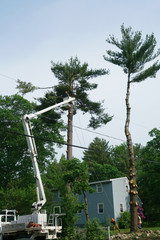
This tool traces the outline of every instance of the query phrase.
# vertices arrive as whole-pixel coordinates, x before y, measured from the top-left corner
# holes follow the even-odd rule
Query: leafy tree
[[[25,196],[27,189],[29,193],[29,186],[35,186],[35,182],[34,177],[32,166],[24,133],[22,122],[22,116],[30,113],[34,111],[36,107],[36,103],[30,103],[29,101],[18,95],[14,95],[12,96],[0,96],[0,135],[1,139],[0,146],[0,173],[1,188],[3,195],[4,200],[7,199],[7,194],[10,192],[10,196],[14,192],[13,189],[15,189],[15,193],[18,193],[17,188]],[[57,138],[59,138],[59,134],[57,133],[59,128],[54,127],[57,123],[53,124],[52,126],[46,123],[42,122],[42,120],[37,118],[32,121],[33,124],[32,129],[34,133],[38,152],[39,153],[38,160],[41,173],[44,173],[46,168],[49,163],[53,161],[55,154],[53,140],[57,141]],[[21,205],[19,205],[19,209],[23,209],[23,201],[21,201]],[[12,200],[12,209],[16,203]],[[13,195],[13,199],[20,199],[17,194],[17,198]],[[3,202],[0,201],[1,206],[4,206]],[[31,196],[30,200],[35,197]],[[4,197],[5,192],[6,194],[6,198]],[[23,199],[23,195],[21,199]]]
[[[114,51],[110,50],[106,50],[107,56],[103,56],[106,61],[122,67],[125,74],[127,74],[127,81],[126,104],[126,109],[127,115],[126,113],[125,132],[129,152],[130,172],[130,186],[131,190],[130,193],[131,225],[131,231],[137,231],[137,195],[136,172],[134,160],[134,153],[132,140],[130,130],[129,132],[130,117],[131,109],[129,101],[130,91],[130,84],[135,83],[141,82],[151,77],[151,78],[155,77],[157,72],[160,68],[160,65],[158,61],[155,61],[150,67],[146,68],[146,64],[157,58],[160,53],[159,49],[155,54],[156,40],[154,34],[146,35],[144,42],[142,38],[142,33],[138,31],[134,32],[131,27],[126,28],[122,24],[121,29],[122,38],[119,42],[113,35],[110,35],[106,42],[118,48],[119,51]]]
[[[85,204],[82,204],[81,208],[84,208],[85,213],[86,217],[86,221],[90,220],[89,219],[88,208],[88,204],[86,192],[89,191],[91,194],[93,191],[94,190],[90,187],[89,182],[89,176],[88,167],[86,163],[79,160],[75,158],[71,159],[73,160],[65,161],[65,165],[66,164],[68,170],[65,175],[66,178],[67,176],[67,179],[71,179],[69,178],[72,177],[72,182],[70,182],[71,184],[72,192],[75,194],[83,194]]]
[[[153,130],[149,132],[150,137],[152,137],[151,141],[147,142],[146,146],[143,148],[141,158],[138,175],[138,180],[140,192],[140,197],[142,200],[144,204],[145,212],[146,217],[149,222],[156,222],[160,220],[160,208],[159,203],[156,199],[160,199],[160,193],[159,189],[160,175],[159,176],[160,168],[160,130],[156,128],[153,129]]]
[[[84,208],[86,215],[87,222],[89,220],[88,211],[88,206],[86,194],[86,190],[91,192],[93,191],[91,187],[89,185],[89,177],[88,170],[87,166],[85,162],[81,162],[80,160],[75,158],[67,160],[66,160],[64,155],[63,154],[59,163],[55,162],[52,163],[48,168],[48,170],[46,175],[47,181],[47,186],[58,189],[61,193],[62,199],[61,205],[63,210],[66,214],[64,218],[64,224],[65,232],[68,234],[70,227],[74,227],[77,219],[77,213],[78,213],[80,209]],[[85,204],[83,204],[79,203],[78,199],[77,194],[83,194]],[[66,186],[66,182],[69,183],[72,191],[67,191]]]
[[[96,163],[93,163],[90,167],[89,165],[90,181],[97,181],[109,179],[121,177],[121,175],[119,171],[116,167],[111,165],[112,164],[104,164],[104,165]]]
[[[125,176],[129,177],[129,173],[128,168],[129,170],[128,152],[128,148],[126,143],[124,143],[119,145],[118,145],[112,148],[111,152],[112,152],[111,158],[112,158],[113,165],[116,166],[119,171],[120,171],[121,175],[121,176]]]
[[[84,208],[87,223],[89,220],[88,208],[88,204],[86,192],[89,191],[91,194],[93,191],[94,190],[90,187],[89,182],[89,176],[88,167],[86,163],[81,161],[77,159],[72,159],[71,166],[69,163],[70,159],[69,161],[66,161],[66,163],[70,170],[72,169],[73,173],[70,172],[70,171],[66,174],[72,176],[73,176],[72,185],[71,183],[72,188],[72,192],[76,194],[83,194],[85,204],[81,206]]]
[[[63,121],[61,117],[61,109],[59,108],[55,109],[57,110],[52,109],[51,111],[46,112],[43,114],[39,115],[39,119],[41,120],[41,124],[45,126],[45,131],[48,130],[48,134],[50,133],[49,139],[58,144],[59,148],[61,145],[61,143],[64,143],[63,135],[62,134],[66,129],[66,128]],[[54,93],[55,92],[47,92],[43,98],[40,98],[38,99],[39,103],[40,104],[35,106],[35,110],[38,111],[42,110],[46,108],[54,105],[57,104],[56,100],[57,98]],[[40,131],[43,131],[43,129],[41,125],[40,127]],[[53,152],[53,149],[52,150]]]
[[[90,177],[90,181],[96,181],[108,179],[112,178],[119,177],[121,176],[119,171],[118,171],[117,167],[113,165],[112,154],[112,148],[110,147],[108,142],[105,141],[107,140],[101,139],[100,139],[96,137],[93,141],[89,146],[88,150],[84,151],[84,155],[83,160],[88,164]]]
[[[80,110],[84,113],[82,114],[89,113],[91,116],[88,126],[94,128],[100,127],[103,124],[107,124],[113,118],[104,112],[103,106],[101,102],[95,102],[90,100],[88,96],[88,91],[96,89],[98,85],[95,83],[89,83],[90,79],[94,78],[108,74],[108,71],[104,69],[97,69],[93,70],[88,68],[88,63],[81,63],[77,57],[73,58],[72,57],[64,64],[60,62],[57,63],[51,62],[52,66],[51,69],[54,75],[58,80],[58,85],[51,87],[53,91],[48,92],[45,96],[44,100],[51,97],[49,95],[57,97],[56,101],[59,102],[63,101],[63,99],[68,93],[70,97],[76,97],[76,104],[73,109],[73,103],[70,103],[68,108],[63,107],[62,109],[63,111],[68,110],[68,137],[67,141],[68,145],[67,152],[67,160],[72,158],[72,128],[73,114],[74,116],[78,110]],[[18,86],[17,84],[17,88],[23,95],[28,92],[32,92],[41,87],[35,87],[29,82],[27,83],[17,79]],[[40,98],[40,102],[42,102],[43,98]]]
[[[128,152],[128,147],[126,143],[122,143],[122,144],[112,147],[111,151],[111,155],[112,163],[119,171],[122,177],[123,176],[127,176],[129,179],[129,169]],[[142,147],[140,144],[134,144],[133,147],[134,151],[135,161],[136,167],[138,163],[138,159],[139,159],[141,155]]]
[[[94,102],[89,99],[88,95],[88,91],[96,89],[98,85],[94,83],[90,84],[88,80],[94,78],[105,75],[109,72],[104,69],[95,69],[97,70],[88,69],[88,64],[86,63],[81,64],[77,57],[73,58],[71,57],[65,64],[61,63],[56,63],[52,62],[52,66],[51,69],[53,73],[58,80],[59,84],[54,88],[57,96],[60,97],[65,97],[66,90],[70,97],[75,97],[76,101],[75,107],[73,109],[73,103],[69,105],[68,114],[68,136],[67,143],[69,144],[67,150],[67,159],[72,159],[72,127],[73,115],[76,114],[77,110],[81,110],[84,114],[87,113],[91,114],[90,122],[89,123],[89,127],[96,128],[100,126],[109,122],[111,118],[108,114],[104,113],[104,110],[102,106],[102,103],[98,102]]]
[[[13,180],[19,179],[19,184],[25,186],[29,183],[31,179],[33,179],[31,172],[31,162],[28,157],[26,140],[24,134],[21,117],[26,113],[33,111],[34,106],[33,102],[32,104],[28,101],[17,95],[10,96],[12,97],[6,96],[4,97],[0,96],[0,135],[1,139],[0,146],[0,170],[1,174],[0,175],[1,187],[5,188],[9,187],[9,185],[13,183]]]
[[[110,164],[111,162],[111,147],[109,146],[109,142],[106,141],[106,140],[96,137],[93,141],[89,146],[87,150],[84,151],[84,160],[90,165],[92,163],[98,163],[103,165],[106,164]]]
[[[8,188],[7,189],[1,188],[0,193],[1,200],[0,201],[0,209],[16,209],[20,215],[22,215],[27,214],[31,212],[31,206],[33,202],[34,202],[36,197],[35,184],[29,184],[28,186],[24,187],[18,187],[14,184],[15,185],[11,186]]]

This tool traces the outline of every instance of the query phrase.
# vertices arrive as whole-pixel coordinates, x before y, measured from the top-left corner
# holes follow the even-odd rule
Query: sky
[[[82,115],[80,112],[74,117],[73,144],[79,146],[88,147],[95,137],[104,138],[111,145],[119,145],[126,141],[124,129],[126,114],[125,104],[126,86],[127,79],[121,68],[105,61],[103,57],[106,54],[106,50],[113,48],[106,41],[109,35],[113,35],[120,40],[121,36],[120,28],[123,23],[125,27],[131,26],[134,31],[141,31],[144,39],[147,34],[154,33],[157,43],[156,51],[160,46],[160,32],[159,28],[160,16],[160,0],[133,0],[39,0],[0,0],[0,80],[1,86],[0,91],[0,95],[11,95],[17,93],[16,84],[17,79],[31,83],[36,86],[43,87],[49,87],[57,84],[58,82],[51,71],[51,61],[65,63],[71,57],[78,57],[81,63],[88,62],[89,68],[96,69],[109,69],[110,74],[89,81],[98,83],[98,88],[93,92],[90,93],[90,99],[96,101],[100,101],[104,100],[104,108],[107,113],[114,116],[112,121],[105,126],[94,130],[90,129],[86,130],[88,124],[89,116]],[[145,80],[144,82],[132,84],[130,97],[131,115],[130,131],[132,136],[133,143],[139,143],[144,146],[151,139],[148,134],[151,129],[160,127],[160,113],[159,109],[160,97],[159,91],[160,87],[160,73],[158,73],[155,78]],[[35,98],[44,96],[46,90],[39,90],[24,97],[33,102]],[[73,155],[78,158],[83,157],[83,149],[73,148]],[[65,152],[64,147],[60,151],[58,148],[58,156]],[[67,121],[67,116],[64,116],[64,121]]]

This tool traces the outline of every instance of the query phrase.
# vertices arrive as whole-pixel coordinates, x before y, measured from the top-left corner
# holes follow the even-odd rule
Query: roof
[[[122,178],[117,178],[105,180],[97,181],[88,183],[91,185],[101,184],[104,183],[108,183],[119,180],[124,179],[128,180],[128,178],[126,177],[120,177]]]

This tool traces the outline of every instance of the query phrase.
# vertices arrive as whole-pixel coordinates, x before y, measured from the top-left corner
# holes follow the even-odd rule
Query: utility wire
[[[0,74],[0,75],[6,78],[17,81],[18,80],[14,78],[1,73]]]
[[[83,149],[87,150],[89,148],[81,146],[72,144],[70,144],[63,142],[56,141],[49,139],[44,138],[31,135],[29,135],[15,131],[7,131],[5,132],[18,135],[34,138],[40,140],[42,140],[55,143],[59,144],[64,145],[70,146]]]
[[[23,136],[25,136],[40,140],[51,142],[56,143],[62,145],[70,146],[81,149],[87,150],[91,150],[96,151],[96,149],[92,149],[87,147],[80,146],[78,145],[70,144],[63,142],[56,141],[49,139],[44,138],[31,135],[26,135],[26,134],[15,131],[4,131],[11,134],[13,134]],[[150,160],[143,159],[139,158],[135,158],[135,160],[143,161],[148,162],[150,162],[156,164],[160,164],[160,162],[158,162]],[[118,155],[117,153],[117,157],[126,157],[126,155]],[[112,153],[108,152],[106,153],[110,154]]]
[[[88,132],[99,135],[105,137],[117,140],[125,143],[126,141],[122,139],[115,137],[110,136],[105,134],[100,133],[96,131],[91,130],[81,127],[74,125],[73,126],[73,127],[78,129],[83,130],[87,132]],[[54,120],[52,118],[45,116],[42,117],[49,120]],[[67,127],[67,123],[65,123],[66,125]],[[83,139],[84,141],[84,136]]]
[[[124,140],[119,138],[113,137],[108,135],[93,131],[88,129],[73,125],[73,127],[86,131],[99,135],[113,139],[118,140],[123,142],[127,142]]]
[[[17,79],[4,74],[0,73],[0,76],[10,79],[16,81],[19,79],[17,77]],[[44,89],[48,89],[52,88],[52,89],[56,86],[52,86],[48,87],[36,87],[35,91],[36,90],[40,90],[39,89],[43,90]]]

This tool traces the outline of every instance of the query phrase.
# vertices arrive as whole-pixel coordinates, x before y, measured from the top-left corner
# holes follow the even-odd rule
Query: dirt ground
[[[151,239],[154,240],[152,239],[160,240],[160,230],[155,231],[149,230],[145,230],[140,232],[135,233],[125,234],[120,234],[120,233],[116,235],[111,236],[110,239],[111,240],[133,240],[131,239],[135,240],[137,239],[142,240],[146,240],[144,239],[151,240]]]

